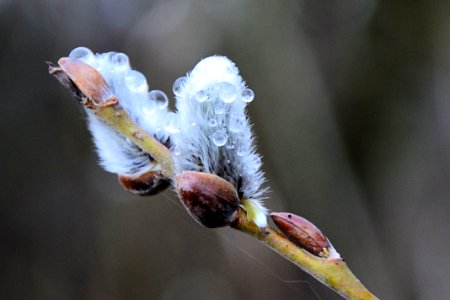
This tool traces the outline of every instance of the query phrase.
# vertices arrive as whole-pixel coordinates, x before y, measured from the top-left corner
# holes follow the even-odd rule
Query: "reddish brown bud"
[[[237,210],[239,205],[239,198],[236,189],[232,184],[220,177],[214,174],[190,171],[186,171],[176,177],[177,191],[182,202],[192,217],[201,224],[207,227],[212,228],[227,226],[235,219]]]
[[[328,239],[323,234],[316,226],[306,219],[290,213],[271,213],[270,215],[273,221],[277,226],[290,240],[311,253],[320,256],[328,257],[328,250],[330,246]]]
[[[94,68],[80,60],[73,59],[64,57],[59,60],[58,63],[60,67],[74,83],[85,96],[93,101],[97,104],[109,101],[115,98],[102,75]]]
[[[166,177],[162,175],[160,171],[150,171],[138,176],[134,176],[118,175],[119,182],[125,190],[137,195],[142,196],[148,196],[156,194],[164,190],[170,185],[170,181]]]

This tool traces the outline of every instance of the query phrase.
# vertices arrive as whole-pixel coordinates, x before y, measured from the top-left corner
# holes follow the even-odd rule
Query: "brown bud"
[[[214,174],[190,171],[186,171],[176,176],[177,192],[182,202],[192,217],[201,224],[207,227],[212,228],[227,226],[236,218],[236,214],[239,204],[239,198],[236,189],[232,184],[220,177]]]
[[[166,189],[170,185],[170,181],[159,171],[149,171],[138,176],[134,176],[118,175],[119,182],[124,189],[136,195],[143,196],[148,196],[156,194]]]
[[[270,215],[273,221],[277,226],[290,240],[311,253],[320,256],[328,256],[328,249],[330,246],[328,239],[324,235],[316,226],[306,219],[290,213],[271,213]]]
[[[58,63],[60,67],[74,83],[84,95],[93,101],[97,104],[107,101],[114,97],[105,80],[101,74],[94,68],[80,60],[63,57],[64,58],[59,59]]]

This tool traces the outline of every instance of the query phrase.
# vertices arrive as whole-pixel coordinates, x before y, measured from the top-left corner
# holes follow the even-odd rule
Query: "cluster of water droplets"
[[[177,99],[176,106],[178,110],[179,123],[181,132],[173,136],[175,148],[177,172],[191,170],[216,174],[234,184],[242,197],[250,200],[257,207],[259,224],[264,227],[266,211],[262,203],[262,199],[266,190],[262,186],[265,177],[261,169],[261,157],[256,153],[252,131],[246,112],[247,105],[254,100],[254,92],[247,87],[234,63],[226,57],[220,56],[211,56],[200,61],[191,72],[175,81],[173,87],[173,91]]]
[[[249,128],[245,113],[245,106],[254,99],[254,92],[250,89],[224,81],[220,81],[209,85],[201,89],[194,89],[188,96],[188,101],[196,102],[200,109],[202,121],[209,127],[210,137],[213,143],[218,147],[225,147],[230,150],[237,148],[232,137],[242,134],[248,135],[252,134],[244,129]],[[174,82],[173,91],[176,96],[180,96],[187,82],[187,77],[180,77]],[[243,155],[246,150],[240,149],[236,149],[237,153]],[[191,126],[196,126],[198,122],[192,122]]]
[[[253,152],[253,141],[250,126],[246,114],[246,105],[254,100],[254,92],[246,86],[233,63],[224,57],[213,57],[207,58],[198,64],[191,74],[178,78],[173,85],[173,92],[177,98],[179,113],[169,112],[168,107],[168,97],[162,90],[150,90],[145,75],[131,68],[128,56],[124,53],[110,52],[95,55],[90,49],[83,47],[78,47],[69,54],[70,58],[80,60],[90,65],[100,72],[108,83],[113,93],[119,98],[120,103],[134,121],[145,130],[163,141],[171,137],[179,136],[181,132],[186,136],[181,139],[201,133],[214,149],[222,163],[238,165],[242,172],[252,174],[258,172],[261,164],[259,156]],[[175,144],[174,152],[177,156],[184,151],[191,151],[185,149],[185,144]]]
[[[264,180],[263,174],[260,170],[262,158],[255,152],[251,128],[246,113],[246,106],[255,99],[253,91],[246,87],[235,64],[224,56],[211,56],[200,61],[188,75],[178,78],[173,85],[173,91],[177,99],[177,113],[168,110],[168,96],[160,90],[150,90],[145,75],[131,68],[128,56],[123,53],[110,52],[96,55],[86,47],[78,47],[70,53],[69,58],[80,60],[90,65],[100,72],[113,92],[118,98],[122,107],[139,126],[163,142],[170,140],[175,157],[177,171],[194,170],[214,173],[235,184],[243,198],[252,200],[263,220],[257,225],[264,226],[266,211],[261,200],[265,190],[261,187]],[[118,139],[118,134],[93,116],[90,126],[104,168],[111,172],[119,173],[123,172],[132,174],[147,170],[151,164],[147,155],[124,139]]]
[[[180,101],[189,101],[196,109],[196,121],[191,123],[187,130],[195,131],[195,126],[200,126],[208,141],[216,148],[216,163],[235,172],[244,178],[251,180],[252,176],[257,176],[261,166],[261,160],[258,154],[254,153],[252,134],[249,121],[246,115],[246,105],[254,100],[254,92],[242,83],[238,84],[225,81],[219,81],[210,83],[204,86],[200,89],[191,89],[186,86],[189,78],[181,77],[174,82],[173,91]],[[178,150],[174,153],[179,155],[184,150]]]
[[[169,101],[167,95],[162,90],[150,90],[145,76],[140,72],[131,68],[128,56],[124,53],[110,52],[99,54],[95,54],[89,49],[85,47],[78,47],[71,51],[69,58],[80,60],[90,65],[100,72],[108,83],[113,92],[119,99],[120,103],[134,121],[150,133],[159,135],[163,139],[178,130],[176,126],[176,119],[174,115],[168,111],[168,107]]]

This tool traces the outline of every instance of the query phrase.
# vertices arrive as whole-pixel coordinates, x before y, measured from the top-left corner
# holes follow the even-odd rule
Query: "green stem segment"
[[[273,250],[295,264],[309,274],[347,299],[361,300],[378,299],[377,297],[368,291],[350,270],[345,262],[341,259],[333,259],[316,256],[299,247],[288,239],[288,238],[274,229],[268,226],[262,229],[252,222],[248,220],[246,212],[240,208],[239,209],[236,220],[230,227],[246,233],[256,238]]]
[[[95,108],[94,111],[97,116],[121,134],[129,139],[152,157],[155,161],[161,165],[163,175],[170,179],[174,179],[175,177],[174,163],[172,157],[171,151],[152,136],[142,129],[130,119],[128,115],[122,108],[112,105],[110,106],[100,106]]]
[[[350,270],[345,262],[341,259],[337,259],[325,258],[314,255],[296,245],[285,236],[269,226],[261,229],[247,218],[247,214],[243,209],[239,208],[237,217],[231,227],[246,233],[256,238],[273,250],[295,264],[309,274],[347,299],[369,300],[378,298],[368,291]],[[97,116],[135,143],[142,149],[151,155],[162,166],[163,174],[169,178],[174,178],[173,159],[169,150],[150,135],[133,123],[123,109],[118,109],[113,106],[106,106],[96,110]]]
[[[96,99],[89,99],[88,94],[93,98],[102,98],[107,89],[105,81],[95,69],[81,62],[64,59],[59,61],[65,66],[61,68],[49,63],[49,73],[60,81],[72,94],[76,98],[86,105],[87,109],[92,109],[97,116],[125,137],[129,139],[150,155],[155,161],[161,165],[163,175],[173,180],[175,176],[174,162],[171,151],[133,122],[125,111],[118,105],[119,101],[114,96],[105,103],[96,104]],[[306,272],[347,299],[356,299],[365,300],[378,298],[367,290],[353,274],[342,259],[323,258],[313,255],[290,241],[287,237],[270,227],[260,228],[248,219],[246,210],[239,208],[237,212],[237,218],[230,227],[246,233],[258,239],[273,250],[301,268]],[[86,72],[92,76],[87,76]]]

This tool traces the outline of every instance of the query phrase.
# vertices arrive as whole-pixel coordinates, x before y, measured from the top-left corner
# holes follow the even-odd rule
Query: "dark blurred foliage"
[[[2,95],[0,110],[1,196],[0,207],[0,299],[340,299],[337,295],[255,241],[229,229],[210,230],[200,227],[181,208],[173,192],[150,198],[137,198],[121,190],[114,175],[105,173],[98,167],[82,111],[63,88],[47,74],[45,60],[55,61],[81,44],[97,52],[122,51],[128,54],[134,67],[146,74],[151,87],[170,92],[173,80],[187,71],[201,58],[211,54],[225,54],[236,62],[257,98],[249,107],[272,192],[267,204],[273,210],[295,212],[313,221],[326,233],[360,279],[381,299],[450,299],[450,247],[450,32],[450,1],[351,1],[193,1],[21,0],[0,0],[0,88]]]

